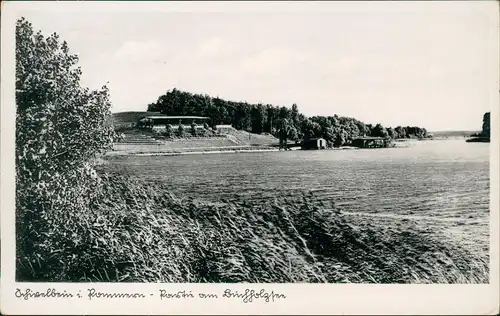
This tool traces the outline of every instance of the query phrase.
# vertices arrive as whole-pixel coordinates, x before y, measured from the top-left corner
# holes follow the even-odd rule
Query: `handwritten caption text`
[[[54,288],[49,288],[44,291],[35,291],[29,288],[23,289],[17,288],[15,292],[15,297],[20,300],[43,299],[84,299],[92,301],[107,299],[158,299],[162,301],[167,300],[176,300],[183,299],[188,300],[199,299],[204,300],[219,299],[226,300],[230,299],[239,300],[243,303],[250,303],[260,301],[267,303],[272,303],[277,301],[286,299],[285,295],[274,291],[270,291],[263,289],[247,289],[241,291],[226,289],[221,292],[206,293],[200,292],[195,292],[190,290],[170,291],[166,289],[162,289],[152,292],[113,292],[99,291],[94,288],[87,288],[85,291],[79,290],[75,292],[70,292],[66,290],[61,291]]]

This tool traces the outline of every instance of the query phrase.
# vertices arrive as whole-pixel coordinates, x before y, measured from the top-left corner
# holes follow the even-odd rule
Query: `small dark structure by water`
[[[352,146],[360,148],[383,148],[390,147],[392,144],[392,139],[389,137],[357,137],[352,140]]]
[[[306,150],[325,149],[326,149],[326,140],[322,138],[308,138],[310,139],[305,139],[303,140],[301,145],[301,149]]]

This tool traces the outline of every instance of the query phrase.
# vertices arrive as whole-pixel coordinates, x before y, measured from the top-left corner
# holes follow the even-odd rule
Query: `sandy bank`
[[[252,149],[246,149],[236,148],[232,149],[228,148],[229,149],[224,149],[201,151],[180,151],[176,152],[172,151],[156,152],[140,152],[118,151],[112,151],[107,153],[107,155],[112,156],[126,156],[130,155],[141,156],[169,156],[188,155],[211,154],[234,153],[260,152],[266,152],[279,151],[279,149],[274,148]]]
[[[111,151],[106,154],[108,156],[168,156],[189,155],[212,154],[225,154],[242,153],[265,152],[274,152],[281,151],[277,148],[270,147],[260,148],[250,148],[243,146],[236,146],[234,147],[221,148],[210,150],[196,150],[174,151],[170,150],[166,151],[161,151],[147,150],[141,151],[125,150]],[[398,144],[393,147],[383,148],[369,148],[363,149],[355,147],[350,147],[346,146],[344,147],[324,149],[327,151],[352,150],[372,150],[379,149],[402,148],[412,147],[408,144]],[[291,151],[302,150],[296,147],[289,150]]]
[[[167,146],[154,144],[152,145],[126,145],[120,144],[120,146],[114,150],[107,153],[108,156],[168,156],[189,155],[210,154],[241,153],[264,152],[275,152],[280,150],[277,147],[265,146],[229,146],[207,147],[177,148],[164,148]],[[407,141],[405,142],[395,142],[393,147],[381,148],[371,148],[361,149],[356,147],[344,146],[337,148],[329,148],[324,150],[332,150],[336,151],[341,150],[371,150],[378,149],[401,148],[412,147],[416,141],[412,142]],[[300,147],[291,147],[290,151],[301,150]]]

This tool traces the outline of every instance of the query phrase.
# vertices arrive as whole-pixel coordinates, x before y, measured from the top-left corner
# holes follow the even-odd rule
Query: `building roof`
[[[305,142],[310,141],[324,140],[324,138],[310,138],[308,139],[304,139],[304,141],[307,141]]]
[[[209,119],[209,117],[195,116],[146,116],[140,119],[142,119],[181,119]]]
[[[389,137],[370,137],[364,136],[366,137],[356,137],[352,139],[354,140],[383,140],[391,138]]]

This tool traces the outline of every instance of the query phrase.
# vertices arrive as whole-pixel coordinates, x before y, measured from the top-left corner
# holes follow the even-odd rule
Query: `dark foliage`
[[[350,143],[353,138],[360,136],[370,136],[398,138],[423,138],[427,136],[425,128],[411,126],[391,128],[386,128],[379,124],[373,125],[364,123],[353,118],[336,116],[315,116],[308,118],[299,112],[297,104],[293,104],[290,108],[283,106],[279,106],[229,101],[200,94],[194,94],[178,90],[174,88],[158,98],[157,102],[148,105],[148,111],[159,112],[170,115],[184,115],[207,116],[212,119],[211,125],[224,124],[230,124],[237,129],[251,131],[255,133],[270,133],[278,137],[284,142],[285,138],[292,141],[304,138],[322,137],[332,146],[342,146]]]
[[[483,117],[482,134],[481,136],[485,137],[490,138],[490,123],[491,121],[490,116],[490,112],[486,112]]]

